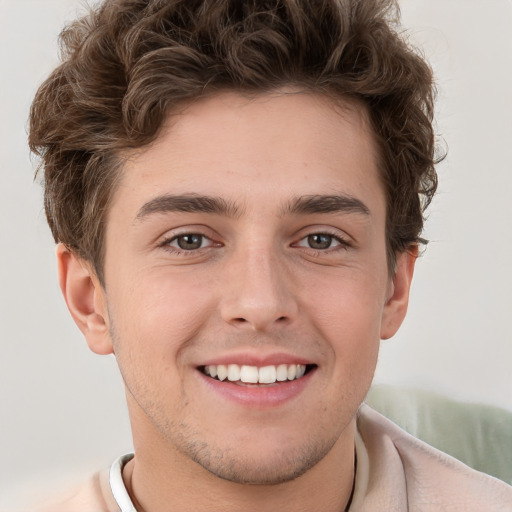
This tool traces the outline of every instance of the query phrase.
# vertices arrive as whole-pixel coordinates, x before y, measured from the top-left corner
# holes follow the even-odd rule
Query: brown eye
[[[308,246],[314,249],[321,249],[325,250],[331,247],[334,237],[330,235],[326,234],[312,234],[307,237]]]
[[[186,251],[195,250],[200,249],[203,245],[203,241],[207,238],[202,235],[198,234],[186,234],[175,237],[171,242],[170,245]]]

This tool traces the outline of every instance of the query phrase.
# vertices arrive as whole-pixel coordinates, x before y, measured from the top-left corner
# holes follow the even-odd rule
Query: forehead
[[[234,92],[226,92],[198,100],[169,115],[156,141],[128,159],[124,165],[118,191],[115,195],[112,207],[128,196],[133,204],[147,201],[149,196],[157,197],[163,193],[182,194],[192,193],[221,196],[238,203],[257,198],[261,200],[278,201],[279,197],[339,193],[351,195],[370,193],[383,194],[377,169],[375,144],[364,106],[352,101],[344,100],[335,101],[323,95],[288,90],[250,96]]]

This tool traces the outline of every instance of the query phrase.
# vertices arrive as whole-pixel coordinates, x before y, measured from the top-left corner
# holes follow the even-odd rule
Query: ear
[[[59,244],[56,251],[58,266],[59,284],[68,308],[75,322],[85,337],[90,349],[97,354],[105,355],[113,353],[113,347],[108,324],[108,312],[105,292],[90,264],[80,258],[63,244]]]
[[[387,301],[384,306],[381,327],[380,339],[389,339],[397,332],[405,317],[407,311],[409,299],[409,293],[413,275],[415,263],[418,256],[418,248],[415,247],[401,253],[397,256],[396,271],[390,283]]]

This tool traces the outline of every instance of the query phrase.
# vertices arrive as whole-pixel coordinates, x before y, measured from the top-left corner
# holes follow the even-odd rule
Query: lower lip
[[[312,369],[301,378],[296,380],[280,382],[272,385],[250,385],[246,386],[227,381],[220,381],[207,376],[198,370],[199,375],[204,383],[213,391],[226,399],[248,407],[257,408],[262,408],[275,407],[283,404],[298,396],[310,382],[314,374],[316,369]]]

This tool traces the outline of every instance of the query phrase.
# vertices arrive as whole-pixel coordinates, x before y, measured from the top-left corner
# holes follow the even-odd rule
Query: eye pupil
[[[332,236],[325,234],[313,234],[308,236],[308,243],[311,248],[318,249],[326,249],[330,247],[332,242]]]
[[[201,248],[203,236],[195,234],[188,234],[186,235],[182,235],[177,238],[177,243],[180,248],[184,250],[190,250],[197,249]]]

